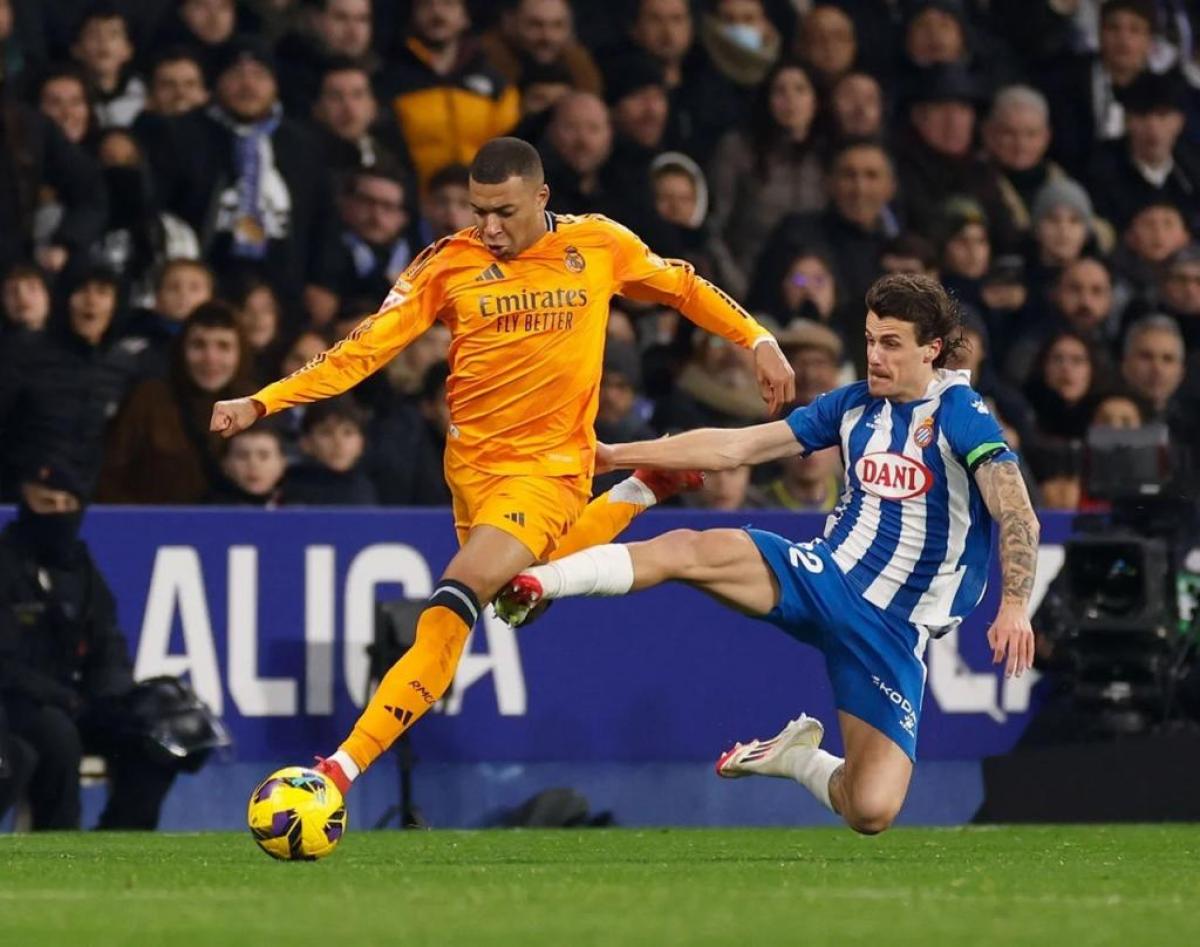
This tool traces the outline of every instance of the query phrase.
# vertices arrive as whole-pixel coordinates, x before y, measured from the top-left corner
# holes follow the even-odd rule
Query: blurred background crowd
[[[373,312],[405,265],[429,242],[472,224],[465,167],[483,141],[506,132],[536,143],[545,160],[553,212],[606,214],[631,227],[662,255],[685,258],[774,329],[797,374],[799,403],[864,374],[863,292],[881,273],[936,273],[964,305],[969,346],[960,358],[1024,455],[1026,478],[1043,508],[1087,509],[1079,448],[1089,429],[1165,422],[1180,451],[1197,446],[1200,371],[1200,69],[1193,0],[249,0],[0,0],[0,499],[11,500],[38,468],[68,468],[86,498],[105,503],[294,505],[448,503],[441,471],[449,333],[439,325],[350,394],[275,418],[226,443],[207,433],[210,406],[296,369]],[[752,424],[765,419],[748,354],[696,330],[676,313],[614,298],[596,431],[612,443],[699,426]],[[685,503],[716,508],[832,509],[840,486],[836,451],[762,470],[719,473]]]

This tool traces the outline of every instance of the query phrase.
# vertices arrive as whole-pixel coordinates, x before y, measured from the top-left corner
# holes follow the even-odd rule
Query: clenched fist
[[[261,405],[249,397],[223,401],[219,401],[214,404],[210,424],[210,431],[219,433],[225,438],[229,438],[249,428],[261,415]]]

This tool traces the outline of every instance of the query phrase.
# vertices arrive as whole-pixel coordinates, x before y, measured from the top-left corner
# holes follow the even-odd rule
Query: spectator
[[[737,86],[745,88],[760,86],[781,54],[782,42],[779,32],[768,17],[762,0],[715,0],[711,5],[712,12],[702,16],[700,34],[701,41],[717,71]]]
[[[1151,292],[1166,261],[1190,242],[1191,235],[1184,217],[1176,204],[1154,201],[1136,210],[1124,232],[1122,244],[1113,255],[1113,266],[1132,286],[1135,292],[1143,295]]]
[[[311,158],[315,144],[306,130],[282,115],[272,56],[259,41],[243,37],[226,45],[215,62],[215,106],[176,118],[164,139],[156,144],[151,163],[162,189],[166,208],[186,220],[202,237],[203,256],[224,279],[249,271],[270,281],[278,294],[291,305],[301,302],[314,320],[329,321],[338,303],[331,292],[337,257],[335,221],[329,172]]]
[[[1076,441],[1084,436],[1091,417],[1096,396],[1105,382],[1093,349],[1084,337],[1066,328],[1053,334],[1040,351],[1034,375],[1024,390],[1035,413],[1038,431],[1042,438]]]
[[[213,403],[219,400],[245,396],[253,390],[248,378],[249,357],[232,308],[216,300],[199,305],[186,321],[173,346],[173,362],[167,379],[150,378],[135,387],[111,428],[96,499],[106,503],[193,504],[202,502],[222,481],[220,466],[224,443],[220,436],[207,431]]]
[[[36,10],[18,0],[0,0],[0,72],[12,88],[24,84],[30,72],[36,72],[42,65],[46,57],[45,39],[39,17],[26,15]]]
[[[0,293],[4,315],[4,323],[0,331],[0,341],[7,339],[11,343],[10,332],[39,333],[45,331],[51,312],[51,298],[44,273],[32,263],[16,263],[5,272]]]
[[[178,116],[206,104],[209,98],[209,93],[200,59],[189,48],[176,46],[168,48],[154,58],[149,71],[149,87],[144,110],[154,115],[166,117]]]
[[[770,299],[760,295],[777,287],[798,251],[808,248],[820,248],[830,255],[834,266],[836,283],[846,300],[861,300],[880,272],[879,265],[882,249],[898,232],[897,221],[889,205],[896,193],[896,179],[890,158],[882,145],[874,141],[852,140],[841,144],[834,152],[828,172],[829,205],[820,213],[790,214],[783,218],[768,239],[757,265],[748,301],[751,308],[765,308]]]
[[[1042,86],[1049,100],[1053,130],[1052,154],[1072,176],[1082,179],[1086,175],[1088,161],[1097,143],[1119,138],[1125,133],[1125,117],[1120,98],[1134,80],[1147,69],[1153,38],[1156,14],[1154,0],[1105,0],[1100,11],[1099,52],[1061,58],[1043,77]]]
[[[1193,410],[1181,404],[1176,398],[1184,379],[1185,349],[1183,337],[1176,322],[1167,315],[1150,315],[1131,325],[1126,337],[1121,365],[1121,378],[1132,394],[1143,400],[1151,410],[1150,419],[1167,422],[1174,436],[1185,442],[1192,443],[1197,427]]]
[[[832,390],[838,386],[843,369],[843,343],[837,333],[821,323],[805,319],[796,319],[776,335],[780,346],[795,372],[796,382],[796,405],[803,406],[810,404],[820,395]]]
[[[474,218],[469,199],[469,171],[465,165],[455,164],[440,169],[433,174],[428,183],[422,203],[423,213],[420,229],[422,243],[428,244],[474,225]]]
[[[61,65],[51,69],[42,76],[37,92],[38,111],[54,122],[69,142],[90,151],[94,146],[97,128],[89,84],[86,76],[77,65]]]
[[[287,467],[283,438],[277,426],[261,423],[250,429],[242,432],[230,439],[221,466],[226,480],[215,488],[208,498],[210,504],[226,506],[253,506],[271,508],[278,505],[280,489]]]
[[[652,408],[640,395],[642,380],[641,355],[634,345],[609,339],[606,344],[595,427],[598,440],[607,443],[623,443],[651,439],[657,436],[645,419]],[[593,495],[600,495],[625,477],[624,473],[614,471],[597,477],[593,485]]]
[[[1028,290],[1034,299],[1044,300],[1064,268],[1088,253],[1098,253],[1100,241],[1095,237],[1098,225],[1088,193],[1074,181],[1065,177],[1056,177],[1048,181],[1038,193],[1032,205],[1032,246],[1028,252]]]
[[[1089,428],[1134,429],[1142,427],[1146,422],[1149,412],[1140,399],[1129,393],[1115,392],[1099,399],[1093,412]]]
[[[955,0],[923,0],[913,4],[904,28],[904,51],[906,60],[918,69],[926,69],[935,66],[963,63],[968,59],[967,29],[962,8]]]
[[[245,281],[233,296],[238,325],[245,340],[252,362],[251,371],[255,385],[261,387],[279,378],[278,366],[282,356],[281,335],[283,316],[279,300],[269,283],[262,280],[252,278]]]
[[[72,56],[84,69],[96,94],[95,113],[100,128],[129,127],[145,105],[147,94],[145,81],[133,71],[134,50],[125,18],[115,4],[101,3],[87,10],[77,28],[71,50]]]
[[[465,0],[413,0],[405,46],[396,52],[380,80],[407,142],[419,181],[424,185],[435,170],[453,162],[468,163],[482,143],[515,127],[519,118],[519,93],[489,64],[483,51],[468,34],[470,23]]]
[[[836,311],[839,303],[837,286],[832,263],[820,250],[800,250],[786,272],[780,287],[780,305],[771,312],[784,327],[797,319],[803,319],[833,327],[836,332],[841,333],[840,320]]]
[[[936,278],[940,275],[937,252],[934,246],[922,236],[910,232],[898,235],[883,245],[880,252],[879,269],[887,274],[907,273],[928,275]]]
[[[1185,119],[1186,89],[1182,77],[1144,73],[1128,86],[1122,98],[1126,130],[1124,137],[1102,143],[1096,149],[1089,168],[1089,184],[1103,214],[1119,228],[1124,228],[1140,208],[1152,203],[1170,203],[1178,206],[1190,228],[1200,222],[1200,155],[1190,143],[1180,141]]]
[[[1111,366],[1103,353],[1110,348],[1117,334],[1112,277],[1106,265],[1095,257],[1085,256],[1063,269],[1051,294],[1048,309],[1035,325],[1028,328],[1011,346],[1005,361],[1005,375],[1015,384],[1024,385],[1035,367],[1038,354],[1052,334],[1061,330],[1070,331],[1082,338],[1091,348],[1103,375],[1111,372]]]
[[[143,307],[153,304],[155,278],[167,260],[199,258],[199,240],[191,227],[178,217],[162,211],[156,198],[149,170],[136,140],[126,130],[114,129],[102,134],[98,150],[110,211],[105,232],[92,250],[92,257],[118,275],[126,288],[130,305]]]
[[[566,0],[507,0],[498,25],[483,36],[481,44],[487,56],[507,82],[513,86],[523,86],[531,68],[563,68],[571,88],[599,95],[604,90],[601,77],[590,51],[575,38],[572,8]]]
[[[819,152],[812,136],[817,101],[815,91],[803,67],[786,61],[768,73],[754,101],[749,123],[746,128],[730,131],[718,144],[712,164],[712,231],[742,271],[749,273],[773,229],[787,213],[809,213],[821,210],[825,203],[824,174]]]
[[[987,157],[998,172],[998,184],[1015,230],[1023,235],[1032,228],[1032,206],[1035,198],[1048,183],[1067,177],[1060,166],[1046,156],[1051,139],[1048,105],[1044,96],[1029,86],[1016,85],[1003,88],[996,95],[988,116],[982,127],[982,138]]]
[[[0,179],[5,185],[0,190],[0,268],[6,268],[16,261],[33,258],[52,279],[72,262],[81,267],[86,264],[86,251],[100,234],[108,210],[97,165],[63,135],[55,122],[12,100],[0,110]],[[54,197],[47,203],[47,192]]]
[[[669,104],[661,68],[652,57],[636,51],[612,60],[606,72],[605,92],[612,124],[616,134],[619,159],[627,165],[633,175],[643,175],[648,171],[649,163],[663,147]]]
[[[707,213],[709,196],[707,180],[698,165],[688,156],[680,152],[663,152],[651,164],[651,176],[655,211],[660,218],[673,228],[683,258],[693,264],[697,272],[736,297],[744,297],[745,275],[729,255],[725,244],[712,239]]]
[[[815,3],[802,18],[795,42],[796,51],[816,86],[823,92],[827,93],[854,68],[857,57],[857,38],[853,19],[839,6],[830,2]]]
[[[151,754],[147,721],[134,714],[132,661],[117,622],[116,604],[108,585],[78,533],[83,518],[85,491],[72,472],[56,461],[37,465],[23,481],[17,518],[0,531],[0,701],[29,773],[28,791],[34,829],[79,830],[81,822],[79,767],[83,752],[104,754],[108,770],[108,799],[97,826],[102,829],[154,829],[162,804],[177,771]]]
[[[898,174],[908,223],[923,234],[931,234],[935,230],[937,209],[950,197],[958,195],[970,196],[980,204],[988,219],[993,245],[1005,248],[1013,246],[1015,233],[1000,191],[997,174],[974,150],[975,108],[986,100],[978,81],[958,66],[941,66],[923,73],[908,106],[908,125],[901,132],[897,152]]]
[[[834,139],[838,141],[882,138],[884,131],[884,98],[879,82],[872,76],[864,72],[848,72],[840,77],[832,87],[829,96],[828,122]]]
[[[971,311],[967,311],[961,335],[966,344],[955,350],[948,361],[947,368],[970,371],[972,387],[996,406],[997,412],[1018,435],[1019,439],[1028,439],[1033,432],[1035,424],[1034,413],[1024,395],[1000,376],[989,357],[990,342],[987,328]]]
[[[449,369],[444,359],[431,362],[418,380],[419,387],[411,404],[393,405],[393,410],[372,420],[369,430],[366,464],[381,504],[397,506],[450,505],[451,499],[442,471],[442,461],[450,418],[445,388]]]
[[[1156,296],[1158,304],[1157,310],[1175,320],[1184,338],[1188,353],[1200,353],[1200,245],[1192,243],[1173,254],[1162,271]],[[1131,305],[1123,320],[1129,325],[1151,311],[1144,305]]]
[[[796,454],[781,461],[779,476],[768,482],[760,489],[751,488],[758,496],[758,507],[783,509],[795,512],[832,512],[840,499],[841,479],[837,448],[830,448],[805,454]]]
[[[170,349],[185,321],[198,306],[211,300],[214,292],[214,279],[211,270],[202,262],[188,258],[168,261],[160,272],[156,283],[153,308],[137,311],[115,347],[115,356],[128,377],[129,387],[147,378],[164,378],[168,373],[170,362]]]
[[[343,173],[359,168],[370,168],[382,163],[404,168],[405,185],[410,187],[408,169],[409,162],[407,147],[394,122],[380,112],[368,71],[354,60],[332,59],[327,62],[319,80],[316,99],[311,108],[316,134],[324,150],[326,162],[332,172]]]
[[[654,429],[667,432],[703,427],[734,427],[765,420],[765,407],[755,388],[755,374],[750,353],[706,332],[695,332],[691,338],[691,352],[672,388],[657,404],[653,422]]]
[[[982,208],[971,198],[957,197],[950,200],[943,206],[943,218],[939,225],[940,247],[940,270],[944,285],[961,301],[978,310],[982,308],[982,283],[990,268],[991,249],[986,216]]]
[[[531,141],[537,141],[543,137],[554,105],[572,90],[570,73],[560,65],[546,66],[531,64],[524,69],[519,87],[521,120],[512,133],[516,137]]]
[[[372,0],[306,0],[303,11],[294,28],[281,38],[275,49],[279,64],[279,78],[282,102],[286,113],[294,118],[306,117],[317,98],[323,74],[330,59],[336,58],[355,63],[369,76],[377,71],[378,61],[372,50]]]
[[[234,38],[238,24],[235,0],[180,0],[173,16],[167,19],[154,46],[183,45],[195,50],[208,74],[218,60],[228,54],[224,48]]]
[[[670,102],[667,138],[670,146],[685,152],[703,166],[707,164],[718,138],[737,122],[743,111],[743,94],[716,69],[703,46],[695,41],[695,26],[688,0],[635,0],[635,11],[628,32],[635,46],[650,54],[662,65]]]
[[[409,219],[406,209],[405,193],[399,169],[380,164],[368,169],[357,170],[345,178],[339,206],[342,227],[340,237],[343,249],[338,288],[339,295],[347,299],[361,297],[382,300],[415,255],[407,236]]]
[[[350,396],[342,396],[311,404],[302,419],[300,447],[307,460],[288,469],[282,485],[283,502],[288,505],[375,505],[378,501],[376,490],[361,463],[365,451],[366,416]]]
[[[550,209],[556,212],[573,214],[602,213],[633,229],[653,248],[671,256],[669,228],[653,213],[648,175],[640,175],[621,162],[613,160],[613,133],[608,112],[600,100],[589,93],[573,92],[557,102],[548,129],[544,154],[547,182],[550,186]]]

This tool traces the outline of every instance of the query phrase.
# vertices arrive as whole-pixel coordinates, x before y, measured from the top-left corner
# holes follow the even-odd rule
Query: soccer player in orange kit
[[[648,487],[632,478],[588,505],[596,451],[594,428],[609,303],[615,293],[674,307],[697,325],[753,351],[759,383],[772,415],[794,397],[794,376],[773,337],[725,294],[695,274],[689,263],[659,258],[628,229],[600,215],[573,217],[547,213],[548,192],[538,151],[518,138],[496,138],[483,146],[472,163],[469,190],[477,225],[434,243],[413,260],[375,314],[366,318],[347,337],[291,375],[249,397],[215,404],[210,428],[229,438],[271,412],[341,394],[381,367],[439,319],[452,331],[447,398],[451,416],[444,464],[460,546],[421,613],[414,645],[387,673],[345,742],[317,766],[343,790],[446,692],[480,609],[515,575],[537,562],[611,539],[656,498]]]

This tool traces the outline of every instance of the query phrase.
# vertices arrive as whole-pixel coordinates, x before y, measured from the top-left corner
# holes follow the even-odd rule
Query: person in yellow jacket
[[[384,98],[389,102],[408,146],[412,161],[422,188],[437,170],[453,163],[468,164],[482,144],[513,129],[520,117],[518,90],[492,65],[480,43],[468,34],[470,21],[464,0],[414,0],[405,43],[379,80]]]
[[[500,138],[485,144],[472,163],[469,189],[477,226],[444,238],[423,251],[404,272],[376,314],[368,317],[346,338],[296,372],[249,397],[216,404],[210,427],[228,437],[250,426],[261,416],[344,392],[382,366],[439,319],[452,330],[447,391],[450,420],[444,464],[460,546],[420,615],[415,644],[388,672],[346,741],[320,766],[343,790],[446,692],[479,611],[515,574],[537,562],[610,539],[657,497],[645,480],[631,478],[588,505],[597,447],[594,429],[610,297],[616,293],[673,307],[701,327],[753,351],[760,388],[772,414],[794,397],[794,376],[772,335],[720,290],[696,275],[689,263],[657,257],[634,233],[602,215],[571,217],[546,212],[549,193],[538,152],[522,139]]]

